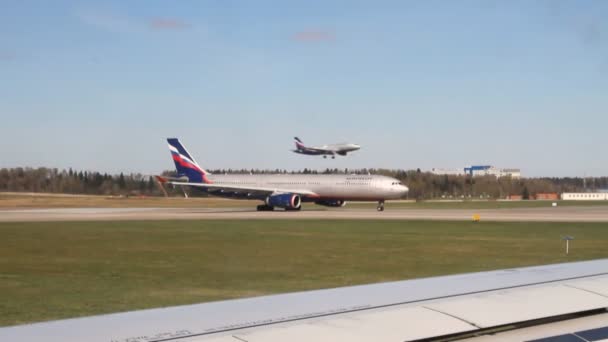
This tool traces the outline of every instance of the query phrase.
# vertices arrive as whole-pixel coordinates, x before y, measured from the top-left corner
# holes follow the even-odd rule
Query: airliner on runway
[[[346,156],[348,152],[352,152],[360,149],[362,147],[356,144],[350,143],[345,143],[326,145],[315,147],[305,146],[302,141],[302,140],[297,137],[294,137],[294,141],[297,149],[291,151],[299,154],[312,155],[323,155],[323,158],[327,158],[329,154],[334,160],[336,154],[343,156]]]
[[[301,202],[313,202],[319,205],[334,207],[343,207],[347,201],[378,201],[377,211],[383,211],[385,200],[401,198],[408,192],[408,188],[397,179],[378,175],[335,175],[265,174],[252,175],[236,174],[214,175],[209,173],[202,168],[187,151],[177,138],[168,138],[167,142],[178,173],[178,178],[157,176],[159,182],[193,187],[216,196],[240,199],[252,199],[263,200],[264,204],[258,205],[257,211],[265,211],[280,208],[287,210],[301,210]]]

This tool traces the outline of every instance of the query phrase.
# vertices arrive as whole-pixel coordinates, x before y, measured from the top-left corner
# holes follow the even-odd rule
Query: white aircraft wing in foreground
[[[608,325],[608,259],[457,275],[257,297],[166,308],[137,311],[0,328],[0,341],[89,342],[124,342],[199,341],[203,342],[322,341],[422,341],[479,338],[499,339],[504,330],[506,335],[517,329],[557,322],[595,318],[596,326],[586,332],[601,337],[603,327]],[[542,336],[550,336],[554,329]],[[535,340],[518,338],[510,340]]]

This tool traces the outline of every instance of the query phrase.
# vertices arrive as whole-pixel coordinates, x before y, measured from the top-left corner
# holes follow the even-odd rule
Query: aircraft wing
[[[175,180],[171,180],[157,175],[157,179],[162,183],[167,183],[175,185],[189,186],[219,191],[237,192],[248,193],[252,193],[264,195],[269,195],[277,192],[276,189],[268,187],[258,187],[241,184],[237,185],[206,183],[197,183]],[[292,189],[286,190],[282,188],[281,193],[291,193],[300,195],[304,197],[318,197],[318,195],[310,190],[300,189]]]
[[[608,259],[456,275],[274,295],[113,314],[10,327],[0,328],[0,341],[89,342],[159,342],[163,341],[192,342],[345,341],[422,341],[468,338],[496,341],[506,334],[528,332],[528,337],[505,338],[501,341],[531,341],[533,337],[575,333],[580,336],[581,320],[595,329],[605,327],[608,323]],[[529,333],[528,327],[551,323],[553,328]]]

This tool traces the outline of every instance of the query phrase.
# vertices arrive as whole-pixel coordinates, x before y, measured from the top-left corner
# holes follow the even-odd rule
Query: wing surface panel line
[[[464,318],[445,312],[441,310],[425,306],[422,306],[422,308],[430,310],[453,318],[461,321],[465,323],[475,327],[479,329],[483,329],[484,328]]]
[[[574,289],[587,292],[593,294],[606,298],[608,298],[608,295],[603,294],[595,291],[579,287],[574,285],[568,284],[564,284],[565,287],[573,288]]]

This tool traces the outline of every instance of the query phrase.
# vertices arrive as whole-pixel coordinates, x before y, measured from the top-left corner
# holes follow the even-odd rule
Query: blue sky
[[[172,168],[164,137],[179,136],[204,168],[355,168],[362,167],[415,168],[453,168],[473,164],[490,164],[500,167],[520,167],[527,176],[608,175],[608,160],[604,156],[608,142],[608,1],[144,1],[5,1],[0,7],[0,167],[45,166],[119,172],[153,173]],[[363,145],[362,150],[346,158],[327,160],[290,153],[294,134],[311,144],[351,141]]]

